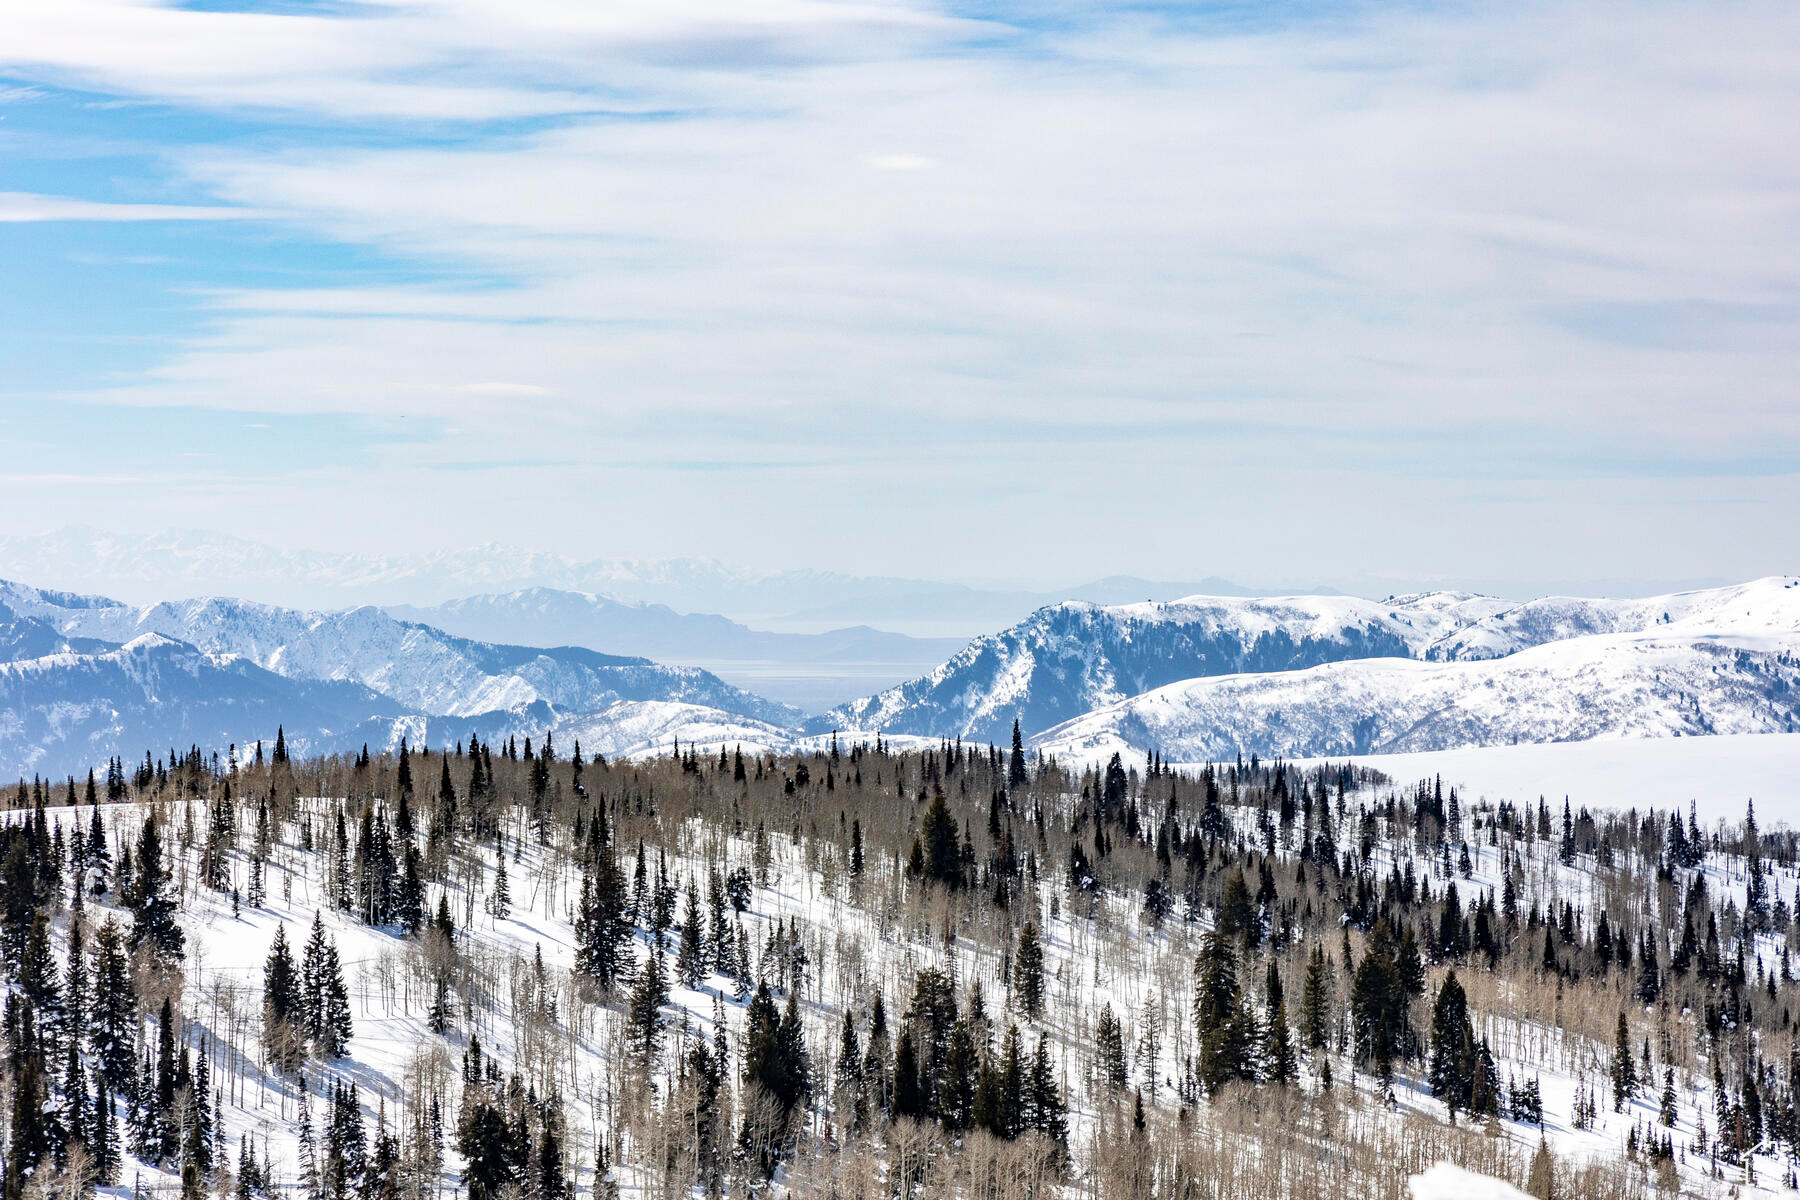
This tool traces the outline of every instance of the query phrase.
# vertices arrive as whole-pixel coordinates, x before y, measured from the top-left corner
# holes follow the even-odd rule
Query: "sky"
[[[27,533],[75,522],[122,530],[200,527],[287,546],[366,552],[508,543],[580,557],[712,557],[743,564],[938,578],[1063,582],[1111,573],[1301,585],[1370,578],[1619,589],[1790,572],[1800,558],[1800,73],[1800,9],[1790,3],[1389,4],[927,3],[916,0],[279,0],[61,0],[0,5],[0,533]]]

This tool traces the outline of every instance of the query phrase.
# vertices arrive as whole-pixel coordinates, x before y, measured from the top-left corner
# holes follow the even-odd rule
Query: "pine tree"
[[[659,1054],[665,1021],[660,1009],[668,1000],[659,954],[653,949],[645,968],[641,971],[629,1001],[627,1043],[631,1048],[633,1058],[639,1069],[646,1073],[653,1071]]]
[[[1305,1047],[1310,1053],[1325,1049],[1329,1030],[1332,993],[1330,971],[1322,945],[1315,943],[1309,959],[1303,986],[1301,1016],[1301,1029]]]
[[[1056,1076],[1048,1055],[1045,1039],[1040,1035],[1029,1075],[1027,1109],[1029,1127],[1066,1150],[1067,1137],[1066,1110]]]
[[[618,866],[613,848],[607,845],[600,848],[590,869],[585,871],[576,918],[576,970],[595,980],[606,992],[629,979],[631,960],[628,951],[633,905],[627,893],[624,875]],[[640,850],[639,867],[641,876],[643,861]]]
[[[939,790],[935,794],[921,824],[920,840],[924,853],[925,872],[928,878],[940,882],[953,889],[960,887],[963,881],[961,853],[955,820],[950,813],[943,793]]]
[[[1264,1034],[1263,1055],[1263,1073],[1268,1082],[1283,1086],[1291,1085],[1297,1079],[1298,1071],[1284,1000],[1277,999],[1267,1017]]]
[[[1020,1011],[1029,1019],[1036,1020],[1042,1012],[1044,981],[1044,958],[1042,945],[1035,922],[1027,921],[1020,930],[1014,957],[1014,985]]]
[[[1008,788],[1013,789],[1024,787],[1028,782],[1020,721],[1015,717],[1012,732],[1012,739],[1008,769]]]
[[[1095,1068],[1101,1084],[1112,1091],[1121,1091],[1128,1085],[1129,1075],[1123,1041],[1123,1029],[1109,1003],[1104,1003],[1097,1019],[1095,1030],[1096,1057]]]
[[[973,1037],[965,1020],[959,1020],[953,1028],[940,1076],[936,1108],[939,1117],[946,1131],[953,1135],[969,1128],[972,1122],[975,1084],[979,1068],[979,1061]]]
[[[1615,1047],[1611,1069],[1611,1078],[1615,1113],[1623,1110],[1625,1103],[1637,1095],[1638,1085],[1627,1019],[1624,1012],[1620,1010],[1617,1021]]]
[[[299,978],[288,946],[284,924],[278,924],[265,965],[263,1001],[263,1040],[280,1070],[291,1072],[298,1067],[307,1030]]]
[[[926,1106],[917,1053],[911,1029],[903,1026],[896,1048],[893,1072],[893,1114],[898,1118],[923,1119],[926,1115]]]
[[[690,879],[685,892],[685,913],[681,926],[677,960],[677,975],[683,986],[692,989],[698,988],[706,972],[706,957],[704,945],[697,887]]]
[[[1472,1106],[1475,1069],[1475,1047],[1467,1007],[1466,992],[1456,978],[1453,970],[1446,974],[1433,1007],[1431,1033],[1431,1053],[1428,1074],[1433,1094],[1445,1103],[1452,1124],[1458,1109],[1468,1111]]]
[[[1398,960],[1399,950],[1386,917],[1378,919],[1371,933],[1367,951],[1356,967],[1352,991],[1352,1013],[1358,1058],[1373,1067],[1378,1077],[1385,1082],[1390,1078],[1393,1061],[1401,1049],[1406,1033],[1407,986]]]
[[[1212,1095],[1231,1080],[1254,1080],[1256,1076],[1256,1022],[1244,1005],[1236,976],[1238,962],[1232,936],[1216,927],[1207,935],[1195,964],[1195,1024],[1198,1046],[1198,1073],[1203,1086]]]
[[[323,1194],[322,1177],[319,1169],[317,1141],[311,1113],[310,1098],[303,1091],[300,1101],[297,1125],[297,1155],[298,1179],[301,1195],[309,1200],[318,1200]]]
[[[510,889],[507,875],[504,849],[496,853],[496,866],[494,880],[488,903],[489,911],[496,921],[505,921],[509,917],[511,904]]]
[[[315,922],[305,950],[302,968],[300,1010],[314,1054],[322,1058],[336,1058],[344,1055],[353,1032],[347,992],[336,947],[326,934],[320,913],[315,910]]]
[[[1675,1127],[1679,1118],[1678,1097],[1675,1086],[1672,1068],[1666,1066],[1664,1084],[1660,1100],[1659,1119],[1664,1126],[1671,1129]]]
[[[94,1133],[91,1148],[93,1155],[93,1182],[100,1187],[110,1186],[116,1178],[121,1159],[116,1124],[114,1103],[104,1075],[96,1071],[95,1080],[95,1114]]]
[[[147,944],[155,956],[165,961],[179,960],[184,952],[185,937],[175,919],[175,903],[166,895],[167,881],[158,822],[152,813],[146,816],[140,837],[136,862],[136,872],[127,902],[134,919],[129,944],[132,950]]]

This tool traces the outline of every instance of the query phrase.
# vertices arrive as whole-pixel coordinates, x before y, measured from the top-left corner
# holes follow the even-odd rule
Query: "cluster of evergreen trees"
[[[717,1190],[739,1168],[766,1177],[794,1152],[803,1117],[825,1111],[849,1133],[876,1138],[889,1122],[933,1123],[953,1142],[977,1130],[1003,1142],[1036,1137],[1070,1155],[1061,1077],[1069,1058],[1091,1061],[1098,1095],[1156,1112],[1160,1057],[1148,1017],[1135,1048],[1109,1007],[1058,1056],[1034,1029],[1047,1007],[1045,928],[1122,904],[1136,906],[1146,938],[1184,927],[1205,940],[1194,965],[1193,1055],[1173,1068],[1180,1104],[1225,1103],[1241,1087],[1329,1087],[1335,1069],[1417,1074],[1454,1115],[1541,1120],[1542,1095],[1496,1062],[1469,1000],[1484,973],[1544,983],[1610,1015],[1623,1003],[1696,1015],[1695,1046],[1714,1078],[1698,1145],[1730,1161],[1778,1143],[1800,1149],[1793,1085],[1800,1063],[1769,1060],[1762,1049],[1793,1026],[1788,934],[1794,915],[1773,871],[1796,861],[1793,835],[1759,830],[1751,813],[1739,831],[1704,832],[1693,814],[1595,814],[1564,804],[1469,806],[1435,780],[1396,790],[1358,771],[1246,761],[1179,776],[1154,756],[1074,774],[1013,752],[951,744],[909,755],[861,744],[788,759],[686,748],[664,762],[622,765],[557,754],[548,738],[295,763],[284,749],[232,771],[194,750],[79,785],[20,784],[17,818],[0,826],[0,948],[8,973],[6,1186],[19,1197],[41,1164],[101,1181],[126,1149],[207,1189],[231,1166],[219,1140],[207,1045],[149,984],[180,969],[186,949],[170,874],[173,841],[193,852],[197,885],[260,907],[274,854],[316,855],[326,908],[418,941],[435,986],[429,1024],[441,1034],[457,1024],[462,942],[448,896],[467,879],[496,923],[513,911],[508,869],[534,838],[538,854],[572,853],[577,975],[622,1017],[635,1072],[693,1132],[705,1187]],[[979,981],[922,966],[895,996],[869,992],[833,1022],[833,1039],[808,1043],[809,934],[795,917],[746,923],[758,887],[776,882],[784,846],[802,847],[855,903],[898,880],[941,934],[989,949],[1019,1024],[990,1011]],[[559,1097],[531,1095],[472,1046],[454,1132],[475,1188],[556,1196],[568,1171]],[[263,972],[264,1045],[270,1064],[291,1079],[347,1051],[353,1032],[338,954],[318,913],[303,948],[277,932]],[[369,1138],[353,1097],[332,1089],[308,1194],[387,1195],[397,1170],[383,1121]],[[1674,1054],[1622,1020],[1610,1048],[1614,1108],[1661,1088],[1667,1129],[1675,1124]],[[1549,864],[1616,872],[1654,894],[1653,904],[1589,908],[1541,883]],[[743,1041],[673,1032],[676,985],[742,1006]],[[694,861],[668,829],[695,818],[733,849]],[[105,801],[157,801],[126,840],[110,837]],[[1731,855],[1744,899],[1718,893],[1700,868],[1708,855]],[[275,1187],[266,1165],[240,1146],[240,1187]],[[83,816],[51,825],[44,810],[61,802]],[[98,903],[122,919],[87,919]]]

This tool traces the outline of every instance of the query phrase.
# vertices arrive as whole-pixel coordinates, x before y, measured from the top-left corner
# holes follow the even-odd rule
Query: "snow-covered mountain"
[[[1585,636],[1538,646],[1501,658],[1446,663],[1393,658],[1343,662],[1273,675],[1235,675],[1187,680],[1100,707],[1037,735],[1032,744],[1046,752],[1083,759],[1155,749],[1174,762],[1220,761],[1243,755],[1291,757],[1410,752],[1525,743],[1787,732],[1800,728],[1800,639],[1721,635],[1701,637],[1630,633]]]
[[[0,604],[63,635],[119,644],[150,632],[188,643],[209,654],[243,658],[271,672],[295,679],[356,681],[394,700],[405,709],[440,716],[466,716],[545,703],[563,712],[593,712],[620,701],[674,701],[702,705],[764,721],[793,723],[799,711],[761,699],[696,668],[663,666],[642,658],[612,656],[581,648],[540,649],[462,639],[429,626],[399,620],[374,607],[328,612],[306,611],[215,597],[135,607],[95,597],[76,597],[0,581]]]
[[[1481,618],[1430,645],[1423,656],[1436,661],[1472,660],[1501,657],[1532,646],[1597,634],[1654,631],[1675,636],[1705,636],[1720,635],[1784,637],[1800,633],[1800,581],[1792,577],[1769,577],[1741,584],[1638,599],[1599,599],[1548,597],[1509,606]]]
[[[1333,596],[1254,598],[1196,596],[1177,601],[1104,607],[1075,602],[1050,606],[1009,629],[978,639],[922,677],[831,711],[814,725],[1000,741],[1017,717],[1026,729],[1040,731],[1166,685],[1204,677],[1243,675],[1245,692],[1287,687],[1278,674],[1354,660],[1385,659],[1450,662],[1490,659],[1548,643],[1618,632],[1657,632],[1672,637],[1701,638],[1727,634],[1775,644],[1800,632],[1800,578],[1776,577],[1735,586],[1638,600],[1545,599],[1522,604],[1460,592],[1435,592],[1375,601]],[[1521,732],[1521,740],[1552,740],[1557,734]]]
[[[1316,596],[1257,599],[1195,596],[1180,601],[1103,606],[1074,601],[1047,607],[1009,629],[977,639],[927,675],[828,713],[822,721],[844,727],[1001,741],[1017,717],[1026,729],[1042,730],[1093,709],[1167,684],[1199,676],[1290,671],[1347,659],[1413,656],[1452,632],[1506,607],[1506,602],[1460,593],[1432,593],[1383,603],[1348,597]]]
[[[245,660],[210,656],[186,644],[152,632],[102,652],[54,654],[0,664],[0,778],[76,773],[113,755],[141,755],[145,747],[224,749],[232,744],[245,745],[284,726],[297,752],[324,753],[354,749],[364,742],[384,748],[408,715],[399,704],[355,682],[290,680]]]
[[[706,671],[574,648],[541,649],[468,640],[370,608],[313,613],[216,597],[138,607],[111,600],[0,582],[0,778],[79,772],[113,754],[138,753],[147,745],[221,749],[285,731],[298,750],[321,753],[393,747],[404,735],[417,742],[543,734],[549,728],[600,753],[637,752],[703,736],[779,746],[801,713],[725,683]]]

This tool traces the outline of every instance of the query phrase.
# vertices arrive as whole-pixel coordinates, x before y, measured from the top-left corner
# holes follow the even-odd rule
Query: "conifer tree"
[[[1625,1103],[1637,1094],[1638,1084],[1626,1015],[1621,1009],[1618,1015],[1615,1040],[1615,1046],[1611,1068],[1611,1079],[1615,1112],[1623,1111]]]
[[[1029,1019],[1036,1020],[1042,1012],[1044,980],[1044,958],[1042,945],[1035,922],[1027,921],[1020,930],[1014,957],[1014,985],[1020,1011]]]
[[[1330,971],[1322,945],[1316,942],[1309,957],[1303,986],[1301,1016],[1301,1029],[1305,1048],[1310,1052],[1320,1051],[1326,1048],[1332,1001],[1332,987]]]
[[[1297,1080],[1298,1070],[1284,1000],[1278,997],[1266,1018],[1262,1058],[1264,1076],[1268,1082],[1282,1086],[1289,1086]]]
[[[152,813],[146,816],[140,837],[131,892],[126,901],[134,918],[129,943],[131,950],[147,944],[155,956],[165,961],[176,961],[183,955],[185,938],[175,919],[175,903],[166,895],[168,884],[157,817]]]
[[[1467,1008],[1466,992],[1456,978],[1454,970],[1446,974],[1433,1007],[1431,1033],[1431,1053],[1428,1075],[1433,1094],[1445,1103],[1453,1124],[1457,1110],[1467,1111],[1471,1108],[1475,1069],[1475,1049]]]
[[[1195,1024],[1198,1046],[1197,1065],[1201,1082],[1210,1095],[1232,1080],[1254,1080],[1256,1076],[1256,1022],[1244,1004],[1236,975],[1238,962],[1232,936],[1216,927],[1207,935],[1195,964]]]
[[[496,921],[505,921],[510,916],[511,900],[509,883],[506,870],[506,856],[503,848],[496,853],[496,865],[494,879],[488,902],[489,911]]]
[[[706,956],[703,938],[697,886],[690,880],[685,891],[685,913],[682,921],[677,960],[677,977],[685,988],[696,989],[706,973]]]
[[[1104,1003],[1097,1019],[1095,1030],[1096,1057],[1095,1064],[1100,1084],[1114,1091],[1122,1091],[1129,1081],[1128,1069],[1123,1042],[1123,1029],[1109,1003]]]
[[[263,999],[264,1043],[280,1070],[291,1072],[298,1067],[307,1031],[299,978],[285,935],[285,923],[278,924],[265,965]]]
[[[647,1073],[654,1069],[659,1054],[665,1021],[660,1009],[668,1001],[660,954],[653,949],[632,993],[628,1008],[628,1029],[627,1040],[638,1068]]]
[[[606,844],[600,848],[591,866],[584,874],[576,920],[576,969],[595,980],[605,992],[629,979],[631,962],[628,950],[631,932],[630,917],[633,907],[612,847]],[[640,850],[639,869],[641,875],[643,860]]]

